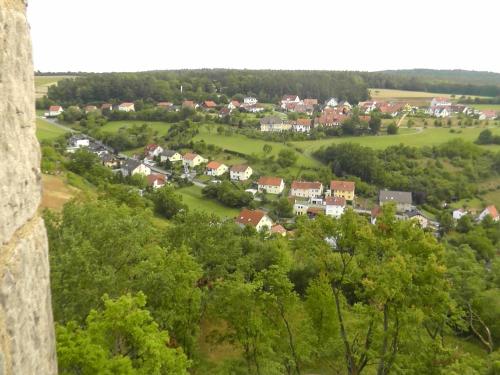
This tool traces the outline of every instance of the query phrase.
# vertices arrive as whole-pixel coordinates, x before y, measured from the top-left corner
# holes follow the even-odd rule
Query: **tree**
[[[492,130],[486,129],[482,131],[481,131],[476,141],[477,144],[491,144],[493,141],[493,135],[491,131]]]
[[[110,299],[107,295],[103,296],[104,307],[102,311],[92,310],[86,320],[86,326],[80,329],[75,322],[71,322],[64,326],[56,326],[58,344],[57,349],[60,374],[111,374],[115,373],[126,374],[187,374],[187,368],[191,365],[181,349],[169,348],[169,337],[168,332],[160,330],[145,307],[146,301],[145,295],[139,292],[136,296],[126,295],[116,300]]]
[[[297,154],[292,150],[287,148],[284,148],[279,152],[277,162],[280,166],[284,168],[292,166],[295,164],[298,158]]]
[[[273,213],[278,217],[284,218],[288,218],[293,217],[293,207],[287,197],[282,197],[273,202]]]
[[[168,219],[172,218],[174,216],[181,211],[187,210],[187,206],[182,202],[182,196],[176,193],[174,189],[168,186],[165,186],[152,193],[152,199],[154,203],[156,212],[161,215]]]
[[[381,127],[381,121],[380,117],[374,115],[370,118],[369,122],[369,126],[370,130],[373,134],[377,134],[379,131]]]
[[[394,123],[392,123],[387,126],[387,134],[392,135],[397,134],[398,132],[398,128],[396,124]]]
[[[265,144],[263,147],[263,152],[267,155],[269,155],[270,154],[272,150],[272,146],[268,144]]]

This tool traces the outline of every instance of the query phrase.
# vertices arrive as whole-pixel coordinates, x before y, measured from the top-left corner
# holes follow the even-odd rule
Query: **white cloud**
[[[500,72],[500,62],[496,45],[496,15],[500,14],[500,3],[488,0],[477,0],[472,4],[464,5],[458,1],[336,0],[285,1],[275,0],[244,2],[225,0],[210,1],[120,0],[30,0],[28,14],[32,29],[35,68],[44,71],[129,71],[182,68],[261,68],[286,69],[375,70],[422,67],[426,68],[486,70]]]

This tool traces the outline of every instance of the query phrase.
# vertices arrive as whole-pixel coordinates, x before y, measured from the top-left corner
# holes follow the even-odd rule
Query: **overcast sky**
[[[243,1],[221,0],[29,0],[28,15],[32,30],[35,68],[42,71],[133,71],[186,68],[243,68],[361,70],[375,70],[413,68],[464,69],[500,72],[498,17],[500,13],[500,2],[496,0],[477,0],[470,2],[439,0],[311,0],[304,1],[266,0]]]

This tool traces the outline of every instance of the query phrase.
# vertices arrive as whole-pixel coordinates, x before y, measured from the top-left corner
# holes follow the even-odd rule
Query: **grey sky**
[[[477,0],[470,2],[439,0],[342,0],[310,0],[306,1],[262,0],[249,1],[219,0],[212,1],[126,0],[29,0],[28,14],[32,29],[35,68],[44,71],[129,71],[183,68],[261,68],[284,69],[373,70],[411,68],[464,69],[500,72],[500,62],[498,48],[498,19],[500,4],[494,0]]]

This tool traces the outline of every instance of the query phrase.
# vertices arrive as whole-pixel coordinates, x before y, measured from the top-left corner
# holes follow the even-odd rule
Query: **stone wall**
[[[26,16],[26,5],[24,0],[0,0],[0,374],[57,374],[55,345],[51,305],[46,231],[38,212],[41,194],[40,152],[35,133],[34,84],[31,44]]]

